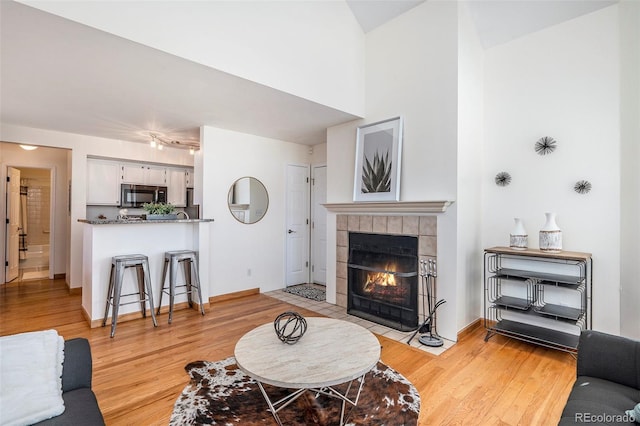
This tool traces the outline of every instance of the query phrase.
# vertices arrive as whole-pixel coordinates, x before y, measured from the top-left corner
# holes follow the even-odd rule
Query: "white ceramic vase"
[[[515,223],[514,227],[511,231],[510,236],[510,248],[518,250],[525,250],[528,245],[528,236],[526,231],[524,227],[523,221],[519,218],[514,218]]]
[[[562,232],[556,222],[556,213],[545,212],[546,221],[539,233],[539,247],[541,251],[550,252],[560,252],[562,249]]]

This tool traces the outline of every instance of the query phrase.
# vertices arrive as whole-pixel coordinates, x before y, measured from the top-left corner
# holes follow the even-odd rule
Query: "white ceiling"
[[[481,43],[485,49],[505,43],[520,37],[603,8],[618,2],[620,0],[472,0],[467,2]]]
[[[346,0],[347,3],[364,32],[368,32],[424,2],[426,0],[396,0],[392,1],[376,0]]]
[[[0,0],[0,121],[5,123],[115,139],[148,142],[150,130],[163,134],[167,140],[181,141],[186,145],[198,143],[200,126],[207,125],[308,145],[325,142],[326,128],[358,117],[212,69],[12,1]],[[616,1],[479,0],[468,3],[483,46],[490,47],[609,5]],[[367,32],[424,2],[404,0],[346,0],[363,29]]]
[[[167,139],[198,143],[200,125],[207,125],[304,144],[314,144],[324,141],[327,127],[358,118],[352,115],[233,76],[18,3],[1,0],[0,120],[6,123],[123,140],[149,142],[148,130],[163,134]]]

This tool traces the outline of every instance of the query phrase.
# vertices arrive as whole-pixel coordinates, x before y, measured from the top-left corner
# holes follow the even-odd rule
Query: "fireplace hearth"
[[[418,328],[418,238],[414,236],[378,234],[350,232],[349,236],[347,312],[351,314],[401,331],[411,331]]]

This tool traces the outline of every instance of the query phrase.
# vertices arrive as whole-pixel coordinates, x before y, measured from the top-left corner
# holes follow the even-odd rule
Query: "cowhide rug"
[[[203,424],[224,425],[276,425],[275,420],[270,412],[255,380],[244,374],[237,366],[234,357],[215,362],[199,361],[190,363],[184,368],[192,378],[175,403],[169,425],[199,425]],[[345,415],[347,425],[384,425],[388,426],[417,425],[420,403],[420,396],[416,389],[406,378],[382,362],[378,362],[377,366],[365,376],[365,383],[357,406],[353,407],[347,404]],[[320,395],[317,399],[310,391],[277,413],[284,425],[339,425],[341,400]],[[279,400],[292,390],[263,385],[273,401]],[[353,398],[359,384],[358,380],[354,382],[348,397]],[[344,392],[346,385],[334,387]]]

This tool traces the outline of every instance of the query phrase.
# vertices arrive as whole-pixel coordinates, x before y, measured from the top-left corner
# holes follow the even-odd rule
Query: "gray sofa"
[[[560,419],[559,425],[579,424],[602,425],[638,425],[625,416],[625,410],[632,410],[640,401],[640,341],[589,330],[582,332],[579,341],[577,361],[577,378]]]
[[[65,411],[60,415],[38,423],[36,425],[57,425],[63,426],[75,425],[92,426],[105,425],[104,420],[96,398],[91,388],[92,380],[92,361],[91,352],[88,340],[83,338],[65,340],[62,379],[62,386]]]

